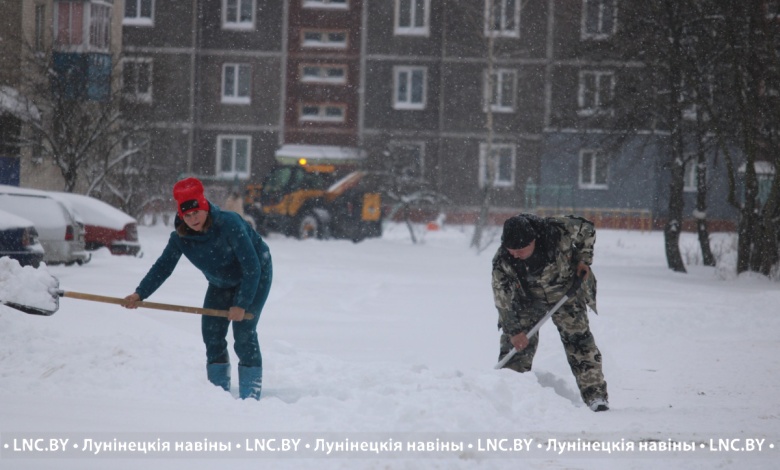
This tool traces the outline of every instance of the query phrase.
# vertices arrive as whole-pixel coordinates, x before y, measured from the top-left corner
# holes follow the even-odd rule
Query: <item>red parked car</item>
[[[49,192],[55,197],[72,207],[81,218],[85,227],[85,244],[87,250],[94,250],[104,247],[108,248],[113,255],[124,255],[141,256],[141,247],[139,240],[136,219],[116,208],[100,200],[87,196],[78,194],[61,192]]]

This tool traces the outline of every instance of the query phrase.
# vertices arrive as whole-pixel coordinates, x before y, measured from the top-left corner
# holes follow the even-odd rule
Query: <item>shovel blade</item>
[[[0,301],[4,305],[9,307],[23,312],[28,314],[44,316],[49,316],[53,315],[56,311],[56,309],[51,310],[49,309],[44,309],[20,304],[13,302],[4,301]]]

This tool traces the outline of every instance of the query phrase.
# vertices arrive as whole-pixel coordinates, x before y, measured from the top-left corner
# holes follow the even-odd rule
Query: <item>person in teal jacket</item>
[[[203,185],[197,178],[188,178],[174,184],[173,194],[177,204],[177,215],[174,224],[176,230],[171,233],[167,246],[133,293],[125,298],[127,308],[136,308],[139,301],[147,298],[160,287],[171,274],[183,254],[208,279],[208,286],[203,304],[204,308],[228,310],[228,318],[209,316],[202,316],[202,336],[206,347],[207,377],[210,382],[229,391],[231,369],[226,337],[231,321],[233,327],[234,349],[238,357],[239,397],[260,399],[262,384],[262,358],[257,335],[257,324],[270,290],[272,279],[272,261],[268,246],[251,226],[236,213],[221,210],[205,198]],[[252,320],[244,319],[246,313],[253,313]]]

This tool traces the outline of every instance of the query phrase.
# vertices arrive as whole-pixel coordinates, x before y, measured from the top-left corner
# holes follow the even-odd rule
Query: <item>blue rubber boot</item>
[[[209,381],[215,385],[224,389],[225,391],[229,391],[231,382],[230,365],[229,363],[215,363],[213,364],[207,364],[207,376]]]
[[[260,400],[262,385],[262,367],[254,367],[238,366],[239,378],[239,397],[242,399],[252,398],[256,400]]]

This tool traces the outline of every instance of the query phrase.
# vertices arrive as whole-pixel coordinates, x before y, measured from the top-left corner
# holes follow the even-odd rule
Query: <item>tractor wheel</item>
[[[297,237],[302,240],[313,238],[320,238],[321,234],[321,223],[317,216],[312,212],[306,212],[301,216],[297,225]]]

